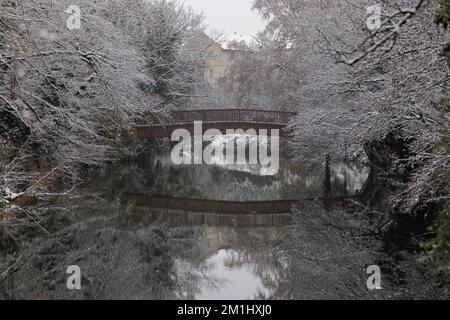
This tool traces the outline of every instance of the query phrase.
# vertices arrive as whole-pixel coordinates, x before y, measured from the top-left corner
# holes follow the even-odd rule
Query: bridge
[[[177,225],[204,225],[238,227],[277,227],[290,224],[292,219],[291,208],[293,201],[289,200],[271,201],[234,202],[230,201],[219,201],[195,199],[184,199],[165,197],[157,197],[139,194],[127,194],[126,198],[128,203],[136,207],[138,212],[145,215],[153,220],[161,220]]]
[[[225,133],[227,129],[242,129],[244,130],[253,129],[257,130],[262,129],[279,129],[281,136],[286,135],[285,127],[296,114],[292,112],[259,110],[251,109],[205,109],[201,110],[195,110],[173,111],[170,116],[162,120],[152,116],[143,123],[137,126],[137,136],[139,140],[158,138],[170,137],[173,131],[177,129],[188,129],[193,135],[194,131],[194,121],[202,121],[202,134],[209,129],[218,129]]]

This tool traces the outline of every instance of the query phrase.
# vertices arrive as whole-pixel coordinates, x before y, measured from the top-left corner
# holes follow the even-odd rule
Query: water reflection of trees
[[[223,265],[232,270],[244,268],[259,278],[266,292],[271,292],[279,291],[280,283],[287,281],[286,272],[288,261],[284,255],[283,251],[275,249],[282,238],[282,230],[274,228],[241,228],[237,229],[210,227],[198,227],[202,232],[197,234],[197,239],[193,242],[194,246],[188,251],[183,252],[180,257],[184,264],[184,267],[191,270],[191,274],[195,274],[199,276],[195,284],[196,288],[192,290],[193,296],[213,287],[219,288],[227,280],[220,276],[212,278],[209,271],[215,268],[210,264],[209,259],[221,251],[225,251],[226,256]],[[255,287],[254,296],[259,297],[266,296],[265,292],[258,292]],[[214,234],[214,238],[210,237]]]
[[[280,169],[276,175],[270,176],[262,175],[260,166],[256,165],[195,165],[174,166],[171,160],[169,146],[162,146],[150,151],[138,154],[138,166],[146,180],[145,187],[146,194],[154,194],[170,196],[220,200],[273,200],[294,198],[314,198],[323,194],[325,182],[325,168],[323,163],[305,164],[293,162],[288,156],[280,158]],[[339,196],[352,195],[361,190],[369,174],[369,170],[363,159],[359,161],[344,163],[330,163],[330,185],[333,196]],[[143,192],[136,189],[129,192]]]

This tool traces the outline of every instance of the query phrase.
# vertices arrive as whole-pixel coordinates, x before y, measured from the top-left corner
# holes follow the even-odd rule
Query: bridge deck
[[[279,136],[287,136],[288,134],[284,129],[285,125],[278,124],[246,122],[204,122],[202,125],[202,134],[209,129],[219,129],[224,135],[229,130],[243,129],[246,133],[248,129],[252,129],[257,130],[256,135],[260,129],[267,129],[269,137],[271,133],[270,129],[279,129]],[[160,125],[143,125],[137,126],[137,137],[141,140],[145,139],[170,137],[176,129],[186,129],[194,136],[194,123],[176,123],[178,124]]]

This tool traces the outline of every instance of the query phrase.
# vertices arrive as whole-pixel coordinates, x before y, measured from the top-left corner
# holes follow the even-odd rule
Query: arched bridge
[[[242,129],[246,132],[249,128],[257,130],[262,129],[280,129],[280,135],[286,135],[284,128],[296,114],[292,112],[259,110],[251,109],[205,109],[203,110],[195,110],[173,111],[168,118],[163,120],[154,118],[146,119],[146,123],[143,123],[137,126],[137,135],[138,139],[146,139],[170,137],[174,130],[183,128],[188,130],[194,134],[194,121],[202,121],[202,133],[209,129],[218,129],[225,133],[227,129]]]

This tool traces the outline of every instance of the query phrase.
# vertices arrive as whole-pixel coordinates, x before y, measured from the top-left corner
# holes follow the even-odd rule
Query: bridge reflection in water
[[[135,206],[138,213],[144,214],[152,221],[163,221],[173,225],[203,225],[233,227],[280,227],[290,224],[292,219],[291,210],[292,200],[275,201],[245,202],[219,201],[192,199],[184,199],[164,197],[157,197],[139,194],[126,194],[127,202]]]

